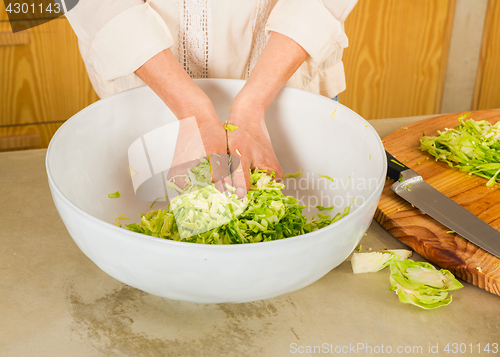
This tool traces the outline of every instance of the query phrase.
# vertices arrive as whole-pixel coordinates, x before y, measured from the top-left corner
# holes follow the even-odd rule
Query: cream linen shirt
[[[66,16],[79,39],[79,48],[92,84],[100,98],[145,84],[134,72],[149,59],[169,47],[192,78],[222,78],[247,79],[263,49],[271,31],[280,33],[294,40],[307,51],[308,57],[286,84],[290,86],[333,97],[345,89],[345,79],[341,53],[349,44],[344,29],[344,21],[358,0],[148,0],[81,0]]]

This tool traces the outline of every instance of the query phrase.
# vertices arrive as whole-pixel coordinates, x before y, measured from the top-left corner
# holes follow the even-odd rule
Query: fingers
[[[228,186],[232,185],[229,166],[229,155],[225,154],[224,155],[218,154],[209,154],[208,158],[211,168],[211,178],[217,190],[222,193],[228,190]],[[168,171],[167,180],[173,183],[183,190],[187,187],[189,180],[188,170],[192,172],[195,167],[201,164],[201,160],[197,159],[185,163],[179,164],[173,167]]]
[[[209,161],[211,178],[214,185],[219,192],[223,192],[228,190],[226,184],[231,185],[228,156],[227,151],[227,140],[226,133],[215,112],[208,111],[205,115],[199,115],[183,119],[179,121],[179,129],[174,156],[174,162],[179,166],[172,170],[172,174],[169,173],[169,179],[175,175],[187,175],[187,169],[193,170],[200,162],[198,158],[205,158]],[[184,177],[174,178],[174,182],[181,188],[185,188]],[[183,164],[183,160],[186,160],[186,164]],[[193,157],[198,159],[192,161]]]
[[[231,186],[231,181],[229,167],[229,155],[225,154],[209,154],[209,158],[211,167],[212,181],[218,191],[223,192],[228,190],[227,185]]]
[[[259,166],[259,169],[267,170],[267,175],[272,175],[272,173],[274,173],[273,178],[276,182],[280,182],[283,178],[283,170],[282,170],[280,165],[277,160],[276,158],[269,166],[264,165],[264,167],[260,168]]]
[[[265,170],[267,175],[271,175],[273,179],[278,182],[282,180],[284,175],[281,167],[274,153],[266,153],[267,156],[261,156],[257,158],[250,168],[253,169],[257,168],[260,170]]]
[[[249,164],[233,155],[231,164],[232,180],[232,184],[236,189],[236,195],[240,198],[245,197],[247,193],[250,186]]]
[[[278,182],[281,182],[283,178],[284,174],[282,169],[280,165],[278,163],[278,166],[274,171],[276,174],[275,180]]]
[[[185,180],[189,177],[188,175],[188,171],[191,171],[202,162],[198,159],[195,160],[192,160],[187,162],[176,165],[170,168],[167,175],[167,181],[173,182],[176,185],[182,190],[186,188],[188,184],[188,180]]]

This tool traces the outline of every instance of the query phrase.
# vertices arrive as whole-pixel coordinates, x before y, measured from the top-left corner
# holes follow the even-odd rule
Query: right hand
[[[187,169],[192,169],[199,164],[199,158],[207,158],[210,160],[212,172],[212,181],[217,189],[221,192],[226,190],[225,184],[231,185],[231,181],[229,177],[229,168],[228,161],[226,132],[215,111],[211,102],[206,98],[203,103],[195,108],[184,108],[178,115],[180,126],[172,165],[167,178],[170,179],[177,175],[187,175]],[[173,180],[180,188],[184,188],[185,184],[183,177],[178,177]]]
[[[183,68],[170,49],[166,49],[151,58],[135,72],[163,101],[180,121],[180,127],[172,164],[172,168],[169,172],[168,178],[178,175],[185,175],[187,168],[193,168],[200,162],[196,159],[209,156],[212,163],[212,177],[217,188],[222,192],[226,183],[231,184],[228,175],[229,171],[227,161],[227,141],[225,131],[208,96],[197,86]],[[184,181],[181,177],[174,182],[184,186]],[[186,119],[195,116],[195,121]],[[220,158],[214,154],[222,155]],[[215,162],[219,161],[220,165]]]

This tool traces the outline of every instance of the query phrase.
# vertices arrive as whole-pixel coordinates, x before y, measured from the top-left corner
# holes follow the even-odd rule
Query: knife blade
[[[419,174],[399,161],[386,151],[388,167],[387,176],[395,181],[391,188],[396,194],[464,238],[490,253],[500,258],[500,232],[454,201],[425,182]]]

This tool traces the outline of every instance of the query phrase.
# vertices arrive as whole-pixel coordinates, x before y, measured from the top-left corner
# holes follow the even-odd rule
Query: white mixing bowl
[[[309,234],[277,241],[237,245],[206,245],[172,241],[134,233],[114,225],[114,218],[123,213],[134,222],[139,222],[139,212],[148,212],[151,203],[135,197],[128,168],[127,152],[131,143],[142,135],[177,119],[150,88],[141,87],[106,98],[86,108],[64,123],[53,137],[47,153],[46,164],[50,189],[57,209],[71,236],[83,253],[106,273],[124,283],[152,294],[172,299],[203,303],[246,302],[269,298],[302,288],[316,281],[345,260],[357,245],[370,224],[384,184],[386,172],[386,158],[381,140],[373,128],[356,113],[328,98],[292,88],[283,88],[266,114],[266,121],[277,156],[285,173],[303,172],[301,177],[284,181],[288,187],[286,193],[300,198],[305,205],[336,205],[333,213],[342,211],[347,205],[352,205],[348,216],[327,227]],[[227,119],[232,101],[245,82],[239,80],[207,79],[195,81],[212,100],[221,120]],[[107,194],[118,190],[122,195],[117,199],[109,199]],[[329,175],[335,179],[333,183],[317,175]]]

